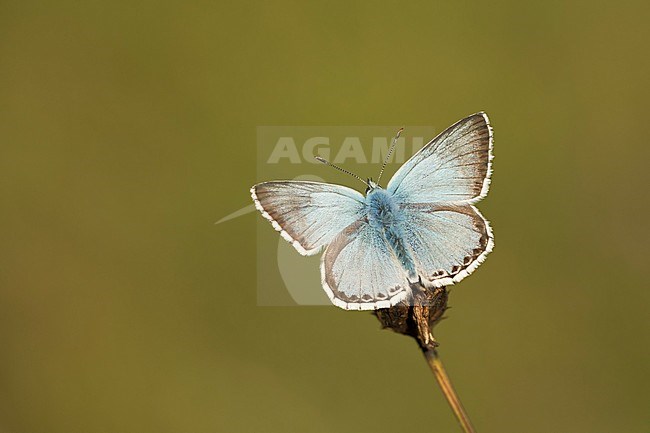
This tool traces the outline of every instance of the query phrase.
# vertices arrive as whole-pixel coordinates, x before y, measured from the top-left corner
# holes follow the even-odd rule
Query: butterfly
[[[487,115],[481,111],[462,119],[435,137],[398,169],[385,188],[380,187],[379,180],[401,131],[393,141],[377,181],[363,179],[320,158],[325,163],[356,177],[367,185],[365,195],[348,187],[327,183],[304,181],[275,181],[259,183],[250,189],[256,207],[280,234],[302,255],[314,255],[323,250],[320,267],[322,286],[334,305],[349,310],[368,310],[386,308],[411,299],[414,285],[435,288],[457,283],[473,272],[485,259],[494,246],[494,237],[488,222],[474,205],[488,194],[492,169],[493,133]]]

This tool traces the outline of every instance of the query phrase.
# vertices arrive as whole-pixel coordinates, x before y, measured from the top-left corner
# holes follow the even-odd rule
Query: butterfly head
[[[366,194],[367,194],[375,189],[380,188],[379,184],[378,184],[370,178],[368,178],[366,183],[367,185]]]

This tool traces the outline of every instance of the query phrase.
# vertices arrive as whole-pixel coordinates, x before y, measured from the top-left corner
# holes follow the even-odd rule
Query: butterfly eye
[[[368,186],[366,190],[366,194],[374,189],[378,187],[378,184],[374,182],[371,178],[368,178],[366,183]]]

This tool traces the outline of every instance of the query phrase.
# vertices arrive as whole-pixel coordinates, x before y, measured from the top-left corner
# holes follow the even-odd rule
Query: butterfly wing
[[[454,284],[472,273],[483,261],[494,245],[492,232],[488,222],[472,204],[409,204],[402,207],[404,213],[403,230],[406,242],[412,253],[417,273],[425,286],[439,287]]]
[[[363,218],[354,222],[338,235],[327,247],[321,259],[321,274],[323,287],[334,304],[344,309],[367,310],[389,307],[405,299],[408,294],[409,284],[406,273],[390,248],[384,236],[375,228],[368,224],[367,219]]]
[[[318,253],[323,246],[328,244],[343,230],[363,215],[363,195],[357,191],[342,186],[317,182],[301,181],[274,181],[257,184],[251,188],[251,194],[256,207],[281,235],[302,255],[312,255]]]
[[[403,229],[406,241],[412,253],[418,274],[425,285],[437,287],[454,284],[473,272],[482,263],[494,244],[492,231],[487,221],[473,205],[487,194],[490,181],[493,139],[491,127],[486,113],[477,113],[459,121],[437,136],[417,153],[398,170],[387,186],[404,213]]]
[[[432,140],[402,166],[388,183],[387,188],[398,201],[406,203],[458,202],[475,203],[484,197],[488,191],[491,172],[492,130],[487,115],[481,112],[467,117],[448,128]]]

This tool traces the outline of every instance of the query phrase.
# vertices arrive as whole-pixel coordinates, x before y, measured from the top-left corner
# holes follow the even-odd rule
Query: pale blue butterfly
[[[334,304],[345,309],[368,310],[389,307],[411,298],[411,287],[416,284],[428,287],[439,287],[454,284],[472,273],[483,261],[494,245],[493,235],[488,222],[474,205],[487,195],[490,183],[493,137],[487,114],[481,112],[462,119],[437,136],[400,167],[384,189],[378,184],[388,157],[376,182],[360,180],[367,184],[366,196],[345,186],[317,182],[295,181],[277,181],[260,183],[250,189],[256,207],[281,235],[302,255],[313,255],[325,248],[321,261],[321,276],[322,286]]]

